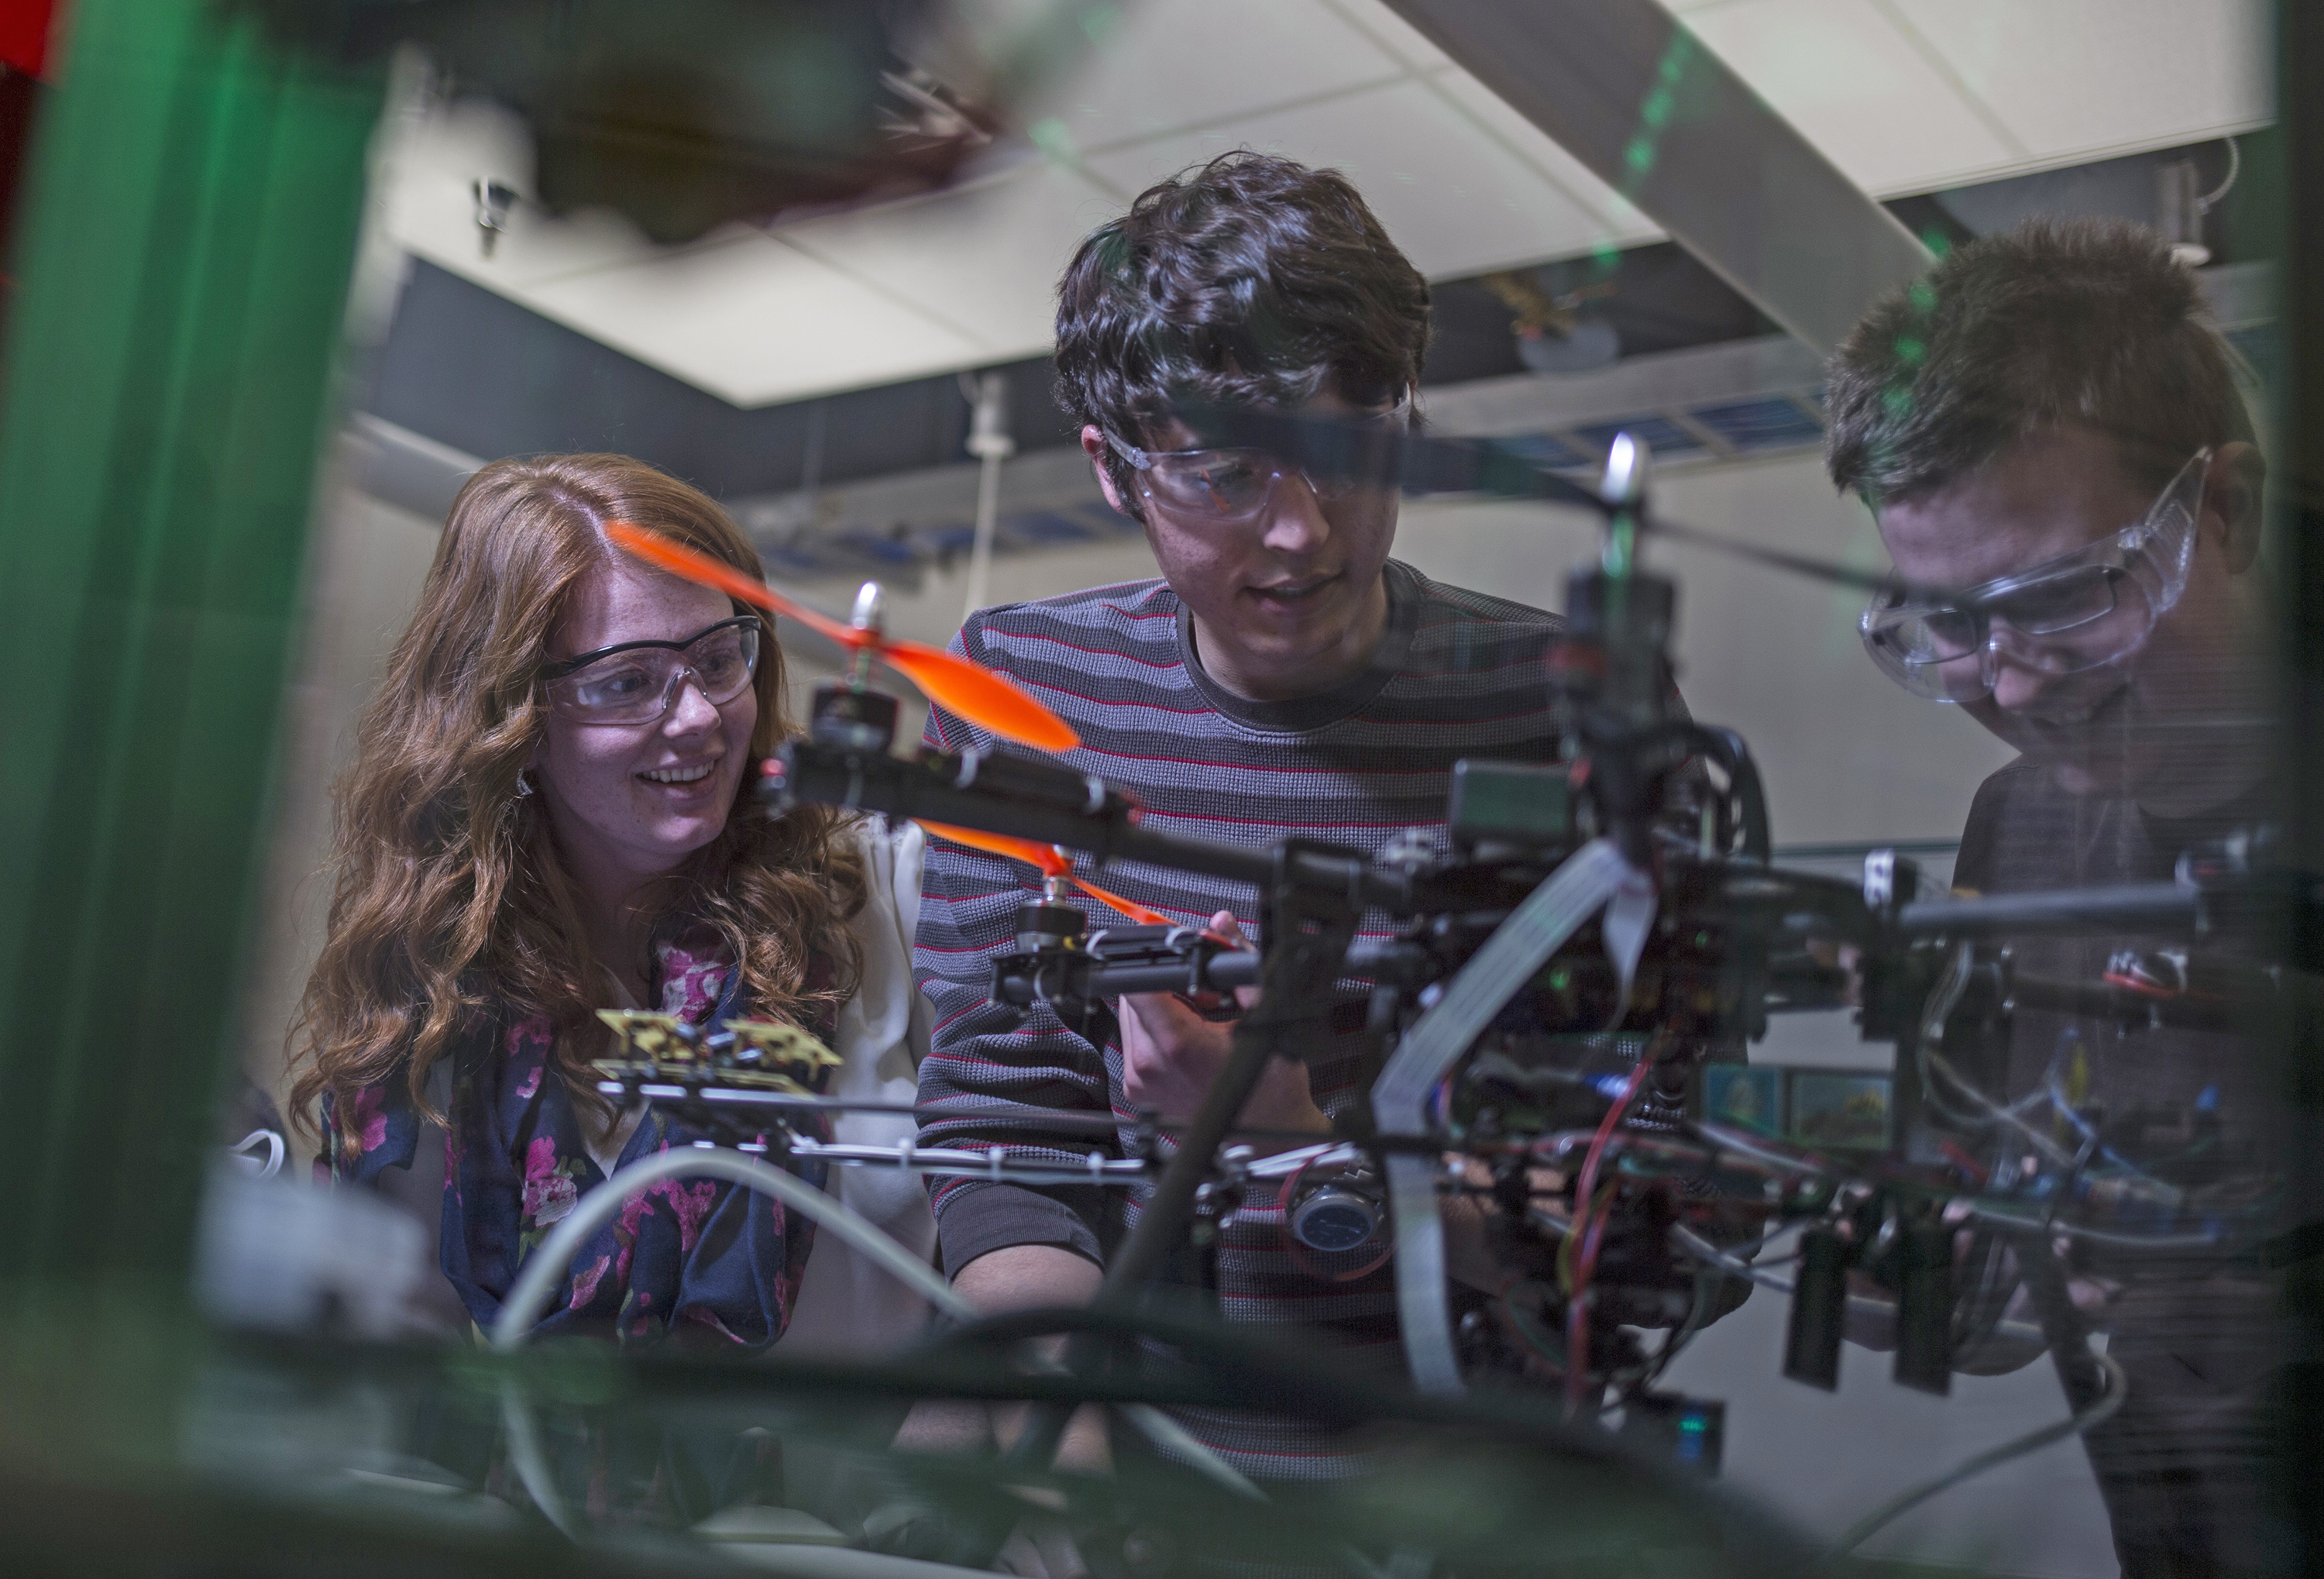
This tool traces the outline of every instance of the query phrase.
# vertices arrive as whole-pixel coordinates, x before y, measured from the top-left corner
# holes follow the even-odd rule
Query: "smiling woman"
[[[697,1138],[659,1112],[608,1110],[587,1064],[608,1049],[598,1010],[646,1006],[697,1022],[746,1016],[789,1020],[836,1046],[840,1081],[917,1047],[902,965],[911,931],[895,895],[917,896],[918,845],[899,849],[819,807],[766,820],[741,807],[746,767],[788,734],[782,655],[769,621],[614,549],[606,523],[639,523],[756,577],[758,559],[725,513],[698,492],[626,457],[581,455],[498,462],[477,473],[454,503],[418,609],[360,725],[358,762],[341,788],[329,936],[308,985],[298,1027],[297,1111],[320,1105],[327,1168],[336,1179],[406,1197],[440,1228],[441,1267],[466,1316],[489,1327],[525,1259],[578,1199],[624,1162]],[[813,1227],[742,1189],[706,1183],[656,1186],[581,1250],[543,1327],[613,1333],[629,1344],[678,1334],[747,1349],[773,1344],[798,1309]],[[933,1233],[918,1189],[862,1207],[924,1250]]]

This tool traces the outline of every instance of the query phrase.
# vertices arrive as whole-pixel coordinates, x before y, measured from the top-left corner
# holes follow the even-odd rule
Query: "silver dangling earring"
[[[535,791],[535,786],[532,780],[530,769],[520,770],[516,781],[515,796],[519,799],[531,796]]]

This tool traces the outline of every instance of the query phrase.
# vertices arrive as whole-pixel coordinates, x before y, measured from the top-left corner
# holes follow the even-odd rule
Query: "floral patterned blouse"
[[[535,1334],[612,1331],[627,1346],[677,1337],[761,1350],[780,1337],[792,1314],[814,1233],[812,1222],[790,1219],[780,1203],[722,1181],[677,1179],[656,1183],[628,1197],[617,1219],[586,1241]],[[489,1331],[524,1261],[579,1199],[605,1180],[585,1138],[586,1116],[549,1066],[553,1032],[545,1016],[514,1020],[506,1015],[452,1054],[440,1240],[442,1268],[475,1324]],[[423,1120],[401,1075],[361,1090],[341,1115],[326,1104],[327,1169],[338,1183],[372,1184],[386,1168],[411,1166]],[[655,946],[658,1008],[696,1024],[745,1016],[741,981],[715,931],[702,928]],[[614,1168],[709,1136],[650,1107],[623,1144]],[[790,1170],[821,1188],[821,1167],[795,1161]]]

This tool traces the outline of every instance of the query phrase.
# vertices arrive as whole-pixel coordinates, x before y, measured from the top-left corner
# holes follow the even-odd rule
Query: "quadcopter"
[[[1785,1374],[1833,1388],[1844,1329],[1867,1309],[1893,1325],[1897,1380],[1942,1393],[1959,1353],[2003,1331],[2047,1345],[2083,1415],[2121,1396],[2066,1297],[2061,1242],[2171,1252],[2226,1243],[2263,1219],[2271,1186],[2252,1169],[2223,1167],[2218,1145],[2141,1152],[2060,1086],[2014,1098],[1978,1057],[2017,1009],[2045,1006],[2111,1020],[2128,1034],[2163,1023],[2218,1030],[2274,993],[2274,974],[2244,968],[2227,992],[2193,990],[2186,952],[2126,957],[2097,982],[2039,980],[2015,969],[2002,939],[2029,933],[2132,929],[2196,939],[2307,903],[2246,845],[2208,852],[2172,882],[1968,899],[1924,897],[1912,861],[1875,851],[1854,880],[1776,865],[1760,777],[1742,737],[1682,715],[1670,679],[1677,587],[1640,562],[1655,539],[1689,542],[1794,574],[1869,590],[1894,581],[1663,521],[1647,510],[1646,445],[1621,435],[1595,489],[1493,445],[1381,433],[1267,411],[1190,412],[1206,440],[1292,457],[1309,471],[1416,493],[1478,493],[1587,506],[1603,522],[1600,554],[1569,578],[1566,633],[1549,670],[1572,728],[1559,762],[1460,762],[1447,810],[1450,851],[1226,846],[1146,826],[1136,796],[1053,758],[1076,743],[1071,727],[1028,694],[957,655],[886,636],[874,586],[844,623],[654,534],[616,524],[615,540],[651,563],[824,631],[851,650],[850,673],[816,689],[808,731],[770,759],[754,792],[771,815],[807,801],[877,813],[1034,869],[1013,946],[991,959],[991,1001],[1102,1038],[1121,993],[1172,991],[1233,1022],[1231,1054],[1196,1114],[1180,1126],[1028,1109],[991,1115],[1115,1140],[1080,1166],[981,1148],[838,1148],[780,1120],[841,1104],[745,1078],[761,1050],[738,1030],[676,1060],[646,1057],[630,1032],[601,1089],[732,1115],[736,1143],[859,1166],[1146,1191],[1138,1223],[1111,1260],[1101,1301],[1129,1310],[1141,1288],[1198,1258],[1255,1185],[1277,1188],[1294,1260],[1334,1279],[1390,1268],[1413,1384],[1440,1393],[1487,1382],[1539,1389],[1575,1420],[1624,1414],[1701,1432],[1704,1417],[1654,1390],[1679,1348],[1757,1282],[1792,1296]],[[1323,1142],[1257,1157],[1233,1122],[1271,1058],[1298,1057],[1303,1015],[1349,975],[1370,982],[1370,1099]],[[1258,948],[1175,922],[1097,884],[1096,873],[1127,860],[1255,886],[1261,897]],[[1773,1014],[1848,1007],[1892,1058],[1858,1069],[1789,1068],[1744,1059]],[[874,661],[896,669],[996,743],[897,756],[897,700],[869,684]],[[1455,1315],[1443,1206],[1453,1196],[1480,1202],[1501,1289]],[[2010,1257],[2036,1300],[2040,1326],[2006,1321],[1986,1272]],[[1393,921],[1387,940],[1355,937],[1368,910]]]

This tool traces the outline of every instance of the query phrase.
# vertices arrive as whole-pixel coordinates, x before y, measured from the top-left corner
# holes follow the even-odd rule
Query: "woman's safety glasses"
[[[2205,448],[2190,460],[2139,522],[2075,551],[1941,599],[1895,587],[1877,594],[1858,623],[1865,647],[1881,669],[1914,694],[1946,702],[1971,702],[1991,694],[2004,661],[2041,674],[2064,676],[2104,667],[2133,654],[2184,590],[2197,531],[2210,450]]]
[[[674,706],[682,686],[689,678],[710,703],[720,706],[738,697],[752,682],[758,662],[761,626],[756,615],[743,614],[721,621],[686,641],[641,641],[616,644],[548,666],[541,673],[553,710],[586,724],[632,725],[658,721]]]
[[[1259,449],[1218,448],[1150,453],[1108,432],[1107,444],[1138,474],[1142,497],[1175,516],[1222,525],[1247,522],[1266,512],[1279,484],[1288,476],[1299,476],[1321,503],[1327,505],[1360,494],[1377,494],[1388,487],[1385,447],[1378,476],[1317,476]],[[1398,434],[1407,426],[1411,402],[1408,392],[1392,409],[1349,425],[1358,433]]]

